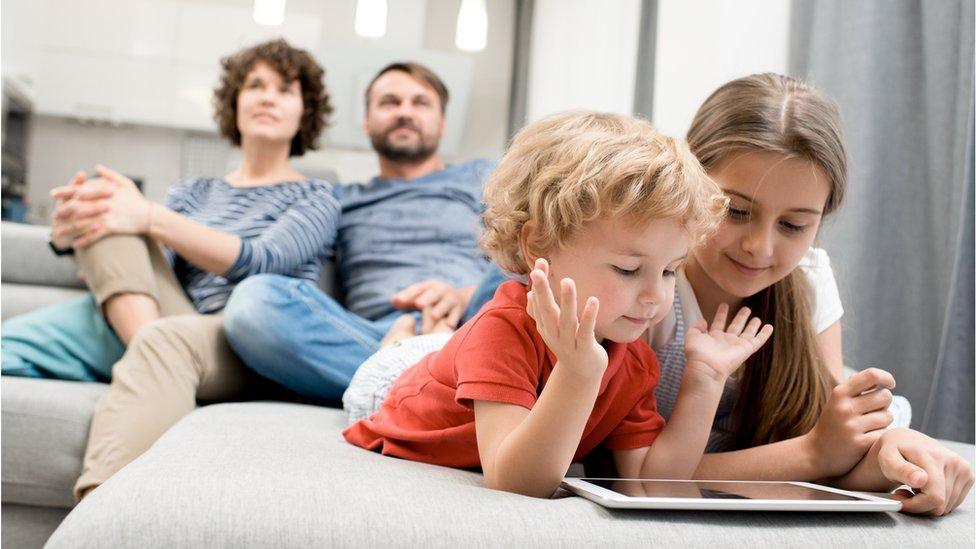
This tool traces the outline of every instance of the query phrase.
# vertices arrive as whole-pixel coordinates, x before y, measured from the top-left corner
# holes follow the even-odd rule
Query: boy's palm
[[[568,278],[561,281],[560,300],[558,306],[548,280],[548,264],[543,258],[536,261],[536,267],[530,274],[533,289],[528,293],[526,308],[529,315],[535,320],[537,329],[548,347],[556,356],[558,365],[563,368],[568,368],[585,377],[601,379],[609,359],[606,351],[596,339],[594,331],[599,302],[595,297],[589,297],[581,315],[577,318],[576,291],[574,280]]]
[[[688,364],[697,363],[705,365],[713,376],[724,381],[750,356],[768,340],[774,328],[769,324],[763,325],[758,317],[749,318],[750,310],[744,306],[726,327],[728,307],[725,303],[718,308],[710,328],[705,319],[701,319],[685,332],[685,350]]]

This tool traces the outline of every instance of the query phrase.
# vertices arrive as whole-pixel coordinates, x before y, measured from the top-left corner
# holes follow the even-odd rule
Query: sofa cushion
[[[291,404],[263,403],[218,404],[201,408],[184,418],[149,450],[85,499],[66,519],[49,541],[48,547],[82,547],[407,546],[683,546],[691,541],[700,546],[810,545],[821,546],[958,546],[973,543],[973,495],[960,511],[938,520],[883,513],[732,513],[612,511],[575,496],[545,500],[485,489],[480,474],[389,458],[347,444],[339,434],[346,421],[342,411]],[[973,446],[957,445],[972,460]]]
[[[50,231],[49,226],[4,222],[0,223],[0,232],[3,268],[1,277],[4,284],[3,313],[4,319],[56,301],[57,294],[49,292],[50,288],[41,288],[45,286],[85,290],[85,284],[77,278],[77,267],[68,256],[57,257],[50,251],[47,244]],[[332,261],[324,263],[317,285],[326,293],[339,299],[341,295],[334,264]],[[24,294],[15,301],[8,300],[6,293],[12,284],[29,285],[26,290],[48,292],[31,306],[30,295]]]
[[[90,420],[96,401],[108,386],[100,383],[86,383],[3,376],[0,380],[0,404],[2,408],[2,445],[2,502],[53,507],[70,508],[74,503],[72,488],[80,472],[83,454],[87,441]]]
[[[50,227],[7,222],[1,222],[0,227],[0,238],[2,242],[3,282],[12,282],[28,284],[80,288],[84,288],[84,284],[76,276],[77,268],[70,258],[66,256],[59,257],[54,255],[47,245]]]
[[[85,295],[87,291],[82,289],[48,286],[33,285],[4,282],[2,288],[2,307],[0,311],[3,320],[43,307]]]

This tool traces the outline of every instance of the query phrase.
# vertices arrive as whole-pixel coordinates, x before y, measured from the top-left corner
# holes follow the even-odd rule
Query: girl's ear
[[[519,234],[519,248],[522,256],[529,270],[533,269],[536,260],[539,256],[534,245],[537,239],[535,224],[531,220],[525,222],[522,227]]]

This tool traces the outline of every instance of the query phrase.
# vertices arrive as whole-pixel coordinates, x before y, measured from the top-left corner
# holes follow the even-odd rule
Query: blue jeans
[[[48,378],[76,381],[92,381],[107,382],[111,379],[111,368],[123,355],[125,348],[112,329],[106,322],[92,296],[86,296],[59,303],[14,317],[2,323],[2,375]]]
[[[231,347],[244,363],[261,375],[305,396],[335,401],[340,399],[359,366],[379,349],[379,342],[399,316],[412,313],[397,310],[377,320],[368,320],[346,310],[339,302],[322,292],[313,282],[277,275],[255,275],[247,278],[236,287],[224,310],[226,336]],[[472,317],[493,295],[495,289],[507,277],[501,271],[494,268],[481,280],[463,317],[462,322]]]

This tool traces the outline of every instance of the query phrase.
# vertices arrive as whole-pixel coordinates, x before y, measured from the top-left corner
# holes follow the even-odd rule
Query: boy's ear
[[[524,222],[519,234],[519,246],[521,254],[530,270],[534,268],[535,262],[539,256],[534,245],[537,239],[537,234],[535,229],[535,225],[532,220]]]

